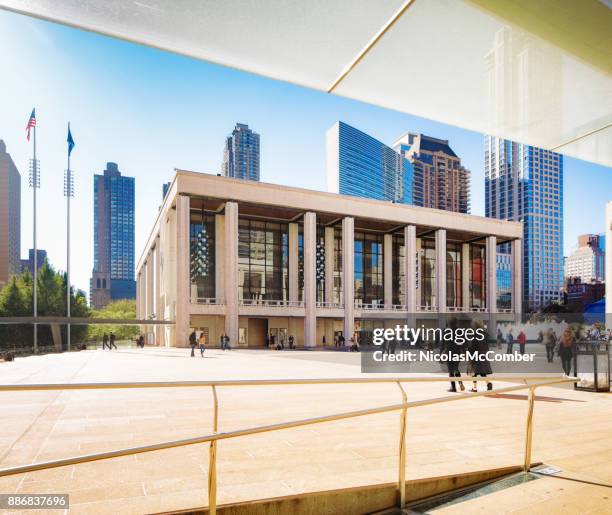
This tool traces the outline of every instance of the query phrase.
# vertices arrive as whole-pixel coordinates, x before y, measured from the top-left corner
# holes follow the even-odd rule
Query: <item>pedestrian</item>
[[[359,345],[356,339],[352,338],[349,341],[349,351],[352,352],[359,352]]]
[[[497,348],[499,351],[502,347],[502,344],[504,339],[503,336],[501,329],[500,327],[499,329],[498,327],[496,336]]]
[[[564,332],[560,343],[559,354],[561,358],[563,371],[566,376],[571,376],[571,369],[574,352],[575,339],[571,328],[567,327]]]
[[[105,331],[102,338],[102,350],[105,350],[106,346],[108,346],[110,351],[110,345],[108,345],[108,342],[109,338],[107,333]]]
[[[489,350],[489,345],[486,339],[481,340],[483,341],[473,341],[470,346],[470,352],[476,352],[476,359],[471,360],[472,373],[473,377],[481,376],[486,378],[492,371],[490,363],[486,356]],[[470,392],[477,392],[477,381],[473,381],[473,387]],[[487,390],[492,390],[493,386],[491,382],[487,380]]]
[[[509,329],[509,330],[506,336],[506,343],[507,345],[506,350],[506,354],[510,354],[513,352],[513,348],[514,338],[512,333],[512,329]]]
[[[138,345],[140,348],[144,348],[145,342],[144,336],[142,335],[140,335],[138,339]]]
[[[447,367],[449,373],[449,377],[460,377],[461,373],[459,368],[459,364],[465,352],[465,346],[457,344],[454,340],[446,342]],[[448,391],[453,393],[457,392],[456,383],[455,381],[451,381]],[[465,387],[462,381],[459,381],[459,387],[461,391],[465,391]]]
[[[117,349],[117,345],[116,347],[115,340],[116,338],[114,332],[110,332],[109,343],[109,350],[112,350],[112,347],[114,347],[116,351]]]
[[[195,330],[193,330],[191,334],[189,336],[189,343],[191,347],[191,357],[195,357],[195,350],[196,346],[197,338]]]
[[[292,335],[290,335],[288,339],[290,349],[294,349],[294,336]]]
[[[520,332],[517,339],[519,344],[520,354],[522,355],[525,353],[526,337],[525,333],[521,330]]]
[[[201,355],[202,359],[204,356],[206,341],[206,337],[203,331],[202,331],[199,338],[198,342],[199,344],[199,348]]]
[[[230,341],[229,335],[225,334],[223,339],[224,343],[224,350],[228,351],[231,350]]]
[[[556,335],[552,328],[549,328],[547,332],[544,334],[543,339],[546,348],[547,360],[550,363],[552,363],[554,358],[554,351],[556,344]]]
[[[265,341],[267,349],[268,348],[270,348],[271,339],[269,334],[266,334]]]
[[[344,349],[345,342],[345,338],[342,333],[341,333],[338,338],[338,345],[341,351],[342,350]]]

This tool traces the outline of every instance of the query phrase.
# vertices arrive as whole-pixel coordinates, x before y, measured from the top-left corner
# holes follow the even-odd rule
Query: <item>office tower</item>
[[[330,192],[407,204],[412,204],[413,172],[411,163],[391,148],[365,133],[343,122],[339,121],[329,128],[326,134],[327,185]]]
[[[162,188],[162,202],[165,198],[171,183],[169,182],[165,183],[163,183]]]
[[[34,262],[35,264],[34,255],[34,249],[29,249],[28,259],[22,259],[20,262],[20,270],[23,274],[27,269],[32,276],[34,272]],[[46,250],[41,249],[37,249],[36,254],[37,258],[36,261],[38,270],[43,266],[44,263],[47,258],[47,254]]]
[[[603,282],[604,278],[605,256],[602,248],[601,235],[591,234],[583,234],[578,237],[578,246],[565,261],[565,278],[580,278],[581,282],[585,283],[596,282]]]
[[[448,141],[421,134],[407,133],[395,141],[394,148],[398,152],[412,164],[414,170],[413,193],[413,205],[464,213],[468,213],[470,209],[470,171],[461,165],[461,160],[451,148]]]
[[[4,141],[0,139],[0,287],[7,283],[10,277],[20,271],[20,252],[21,238],[20,234],[21,228],[20,220],[21,198],[21,178],[19,172],[6,148]]]
[[[485,136],[485,215],[489,217],[523,222],[524,231],[523,248],[523,301],[524,311],[540,310],[551,303],[559,302],[563,283],[563,160],[561,154],[495,137]],[[499,253],[508,253],[507,246],[500,244]]]
[[[232,135],[227,137],[224,149],[222,168],[222,174],[225,176],[256,181],[260,181],[260,135],[254,132],[245,124],[238,123],[232,133]]]
[[[109,162],[102,175],[94,174],[94,264],[90,288],[90,301],[93,308],[100,309],[110,301],[118,299],[132,299],[136,297],[134,273],[134,242],[135,236],[134,221],[135,199],[135,178],[122,176],[116,163]]]

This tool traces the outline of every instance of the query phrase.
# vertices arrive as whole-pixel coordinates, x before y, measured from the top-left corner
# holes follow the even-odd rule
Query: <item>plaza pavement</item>
[[[212,400],[210,388],[19,392],[0,393],[0,468],[191,437],[212,432]],[[218,445],[218,503],[224,503],[397,481],[399,414],[395,412],[221,441]],[[575,479],[544,478],[441,510],[445,513],[612,513],[612,394],[578,392],[566,387],[544,387],[537,390],[534,423],[533,459],[561,468],[559,476]],[[10,363],[0,363],[0,383],[160,381],[263,378],[360,377],[359,354],[305,351],[206,350],[205,358],[191,358],[187,349],[148,348],[113,351],[87,351],[20,358]],[[71,513],[148,513],[207,505],[208,444],[204,444],[0,478],[0,493],[70,493]],[[484,397],[408,410],[407,479],[455,474],[523,463],[526,406],[526,391],[511,395]],[[400,402],[402,397],[396,384],[227,387],[218,389],[220,406],[219,431],[224,431]],[[407,384],[409,401],[449,395],[446,383]]]

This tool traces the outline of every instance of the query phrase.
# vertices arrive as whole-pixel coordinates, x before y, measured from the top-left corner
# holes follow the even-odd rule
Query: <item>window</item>
[[[215,298],[216,294],[215,283],[215,220],[214,215],[207,214],[203,211],[191,211],[190,218],[190,297],[192,302],[197,302],[197,298]]]
[[[360,301],[365,304],[384,304],[383,273],[383,235],[379,234],[362,233],[356,232],[354,244],[354,270],[355,292],[355,300]]]

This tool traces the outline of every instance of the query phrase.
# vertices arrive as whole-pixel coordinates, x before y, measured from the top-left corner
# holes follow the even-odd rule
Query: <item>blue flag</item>
[[[70,155],[72,150],[73,149],[75,145],[70,129],[70,123],[68,123],[68,133],[67,137],[68,149],[68,155]]]

